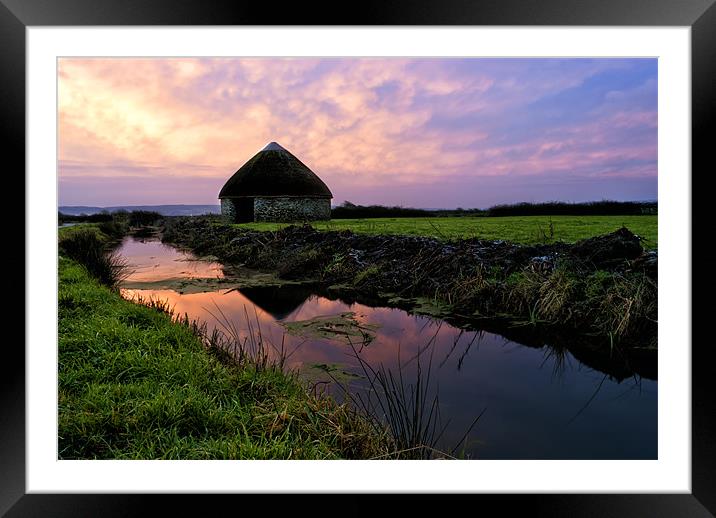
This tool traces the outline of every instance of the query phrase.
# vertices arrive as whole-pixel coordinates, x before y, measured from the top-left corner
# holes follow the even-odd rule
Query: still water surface
[[[636,376],[618,380],[582,364],[568,352],[557,354],[547,346],[540,348],[528,347],[488,332],[460,330],[443,321],[409,314],[403,310],[346,303],[313,294],[306,288],[254,288],[234,291],[223,284],[219,290],[200,293],[180,293],[171,289],[122,289],[124,297],[138,296],[166,299],[177,312],[221,328],[221,319],[228,318],[245,336],[247,314],[255,329],[259,326],[263,337],[279,347],[282,343],[289,356],[286,364],[300,370],[310,380],[328,379],[317,366],[329,366],[338,378],[344,373],[360,376],[363,372],[354,354],[375,368],[381,365],[397,374],[400,364],[407,384],[415,376],[418,360],[425,374],[431,354],[430,385],[432,394],[437,390],[442,423],[448,425],[438,446],[448,451],[460,440],[477,415],[484,412],[467,439],[464,454],[470,458],[495,459],[637,459],[657,457],[657,382]],[[214,262],[198,261],[189,254],[156,241],[127,238],[118,251],[131,263],[133,272],[126,282],[144,282],[181,278],[222,278],[225,274],[222,265]],[[376,334],[371,342],[354,350],[341,335],[332,338],[291,335],[281,324],[343,314],[352,311],[354,321]],[[361,379],[343,376],[343,380],[360,387]]]

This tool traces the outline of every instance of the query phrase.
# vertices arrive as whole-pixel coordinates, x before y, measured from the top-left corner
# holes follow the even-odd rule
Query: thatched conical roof
[[[271,142],[248,161],[228,180],[219,193],[219,198],[266,196],[292,196],[332,198],[332,193],[323,181],[295,156],[275,142]]]

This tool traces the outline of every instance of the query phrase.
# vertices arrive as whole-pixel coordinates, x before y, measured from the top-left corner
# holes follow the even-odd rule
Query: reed
[[[391,443],[391,451],[374,458],[409,459],[453,459],[484,412],[480,413],[464,433],[461,439],[448,451],[438,448],[450,420],[443,422],[440,412],[438,385],[433,386],[431,378],[434,348],[429,344],[421,349],[420,353],[404,363],[400,361],[400,347],[398,351],[397,370],[388,369],[383,364],[372,366],[362,358],[355,346],[351,344],[353,355],[357,360],[367,384],[366,390],[352,390],[347,385],[329,374],[336,386],[340,388],[344,395],[359,412],[368,418],[374,429],[378,432],[387,430]],[[404,370],[410,362],[415,362],[415,374],[409,374]],[[429,349],[427,364],[421,357]]]

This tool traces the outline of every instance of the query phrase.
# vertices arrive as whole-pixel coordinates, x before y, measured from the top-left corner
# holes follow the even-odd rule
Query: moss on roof
[[[265,196],[299,196],[332,198],[332,193],[323,181],[295,156],[274,142],[272,142],[246,162],[224,185],[219,194],[219,198]]]

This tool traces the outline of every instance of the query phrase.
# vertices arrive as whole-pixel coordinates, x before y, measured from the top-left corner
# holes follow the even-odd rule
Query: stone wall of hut
[[[276,222],[293,222],[323,220],[329,220],[331,215],[331,207],[329,198],[311,198],[289,197],[262,198],[256,197],[254,203],[254,211],[255,221]]]
[[[326,198],[275,197],[265,198],[258,197],[253,199],[253,218],[250,214],[240,214],[239,199],[225,198],[221,199],[221,214],[228,220],[232,222],[246,220],[247,216],[257,222],[294,222],[324,220],[329,220],[331,215],[330,199]]]
[[[233,222],[237,220],[238,215],[235,204],[233,199],[225,198],[220,199],[221,205],[221,213],[224,217]]]

